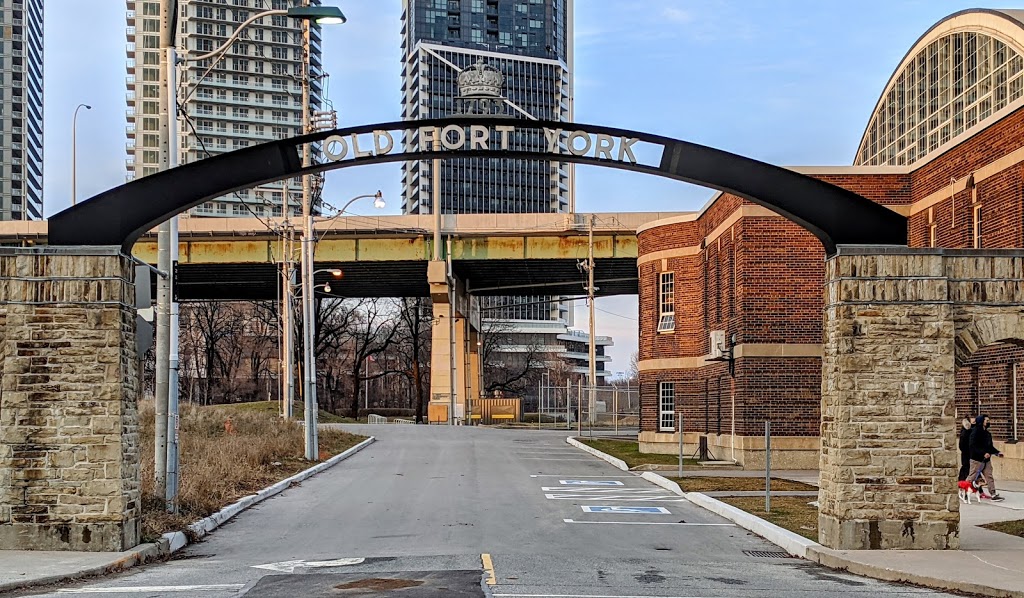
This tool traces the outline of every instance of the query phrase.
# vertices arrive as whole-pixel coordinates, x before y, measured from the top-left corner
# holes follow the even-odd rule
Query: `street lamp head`
[[[378,209],[383,209],[386,205],[382,195],[382,193],[379,189],[374,196],[375,200],[374,203],[374,207]]]
[[[304,7],[295,7],[287,9],[287,16],[293,18],[309,20],[322,25],[337,24],[341,24],[345,23],[347,19],[339,8],[327,6],[306,6]]]
[[[91,105],[87,105],[83,104],[83,105],[87,110],[91,110],[92,108],[92,106]]]
[[[341,278],[343,275],[343,271],[340,269],[332,269],[328,272],[334,277],[337,278]]]
[[[324,288],[325,293],[331,293],[331,287],[329,283],[325,283]]]

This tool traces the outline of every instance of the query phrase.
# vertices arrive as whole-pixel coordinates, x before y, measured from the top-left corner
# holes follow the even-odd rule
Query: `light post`
[[[179,59],[176,52],[174,27],[177,20],[178,0],[160,0],[160,39],[161,57],[159,85],[160,122],[159,133],[159,171],[167,170],[177,165],[177,121],[178,107],[176,70],[178,63],[195,62],[211,59],[211,65],[194,85],[198,86],[214,68],[244,28],[261,18],[271,16],[287,16],[305,21],[305,46],[308,50],[308,33],[310,20],[320,24],[345,23],[345,17],[337,7],[316,7],[306,6],[287,9],[263,11],[236,26],[234,33],[217,49],[201,56]],[[155,453],[154,489],[156,496],[164,496],[168,507],[173,509],[177,493],[177,455],[176,434],[168,438],[168,428],[174,429],[177,419],[177,308],[173,300],[173,279],[162,277],[158,281],[157,306],[157,333]],[[161,271],[172,272],[178,246],[177,221],[175,217],[160,224],[158,231],[158,264]],[[308,74],[305,80],[303,99],[303,123],[309,123]],[[304,165],[308,167],[308,143],[306,145]]]
[[[317,406],[314,341],[314,326],[315,308],[313,292],[315,240],[316,241],[309,190],[309,175],[304,175],[303,180],[303,235],[301,256],[303,323],[303,385],[305,436],[305,456],[307,460],[314,461],[318,459]],[[375,198],[374,205],[379,208],[385,206],[380,190],[376,194],[356,196],[347,202],[334,218],[340,216],[351,204],[360,199]],[[308,133],[308,110],[303,111],[303,131]],[[304,144],[304,165],[308,165],[309,155],[308,144]],[[308,104],[308,81],[303,90],[304,104]]]
[[[77,195],[77,182],[76,178],[77,164],[77,144],[76,140],[77,134],[77,118],[79,110],[84,107],[88,110],[92,109],[91,105],[79,104],[74,111],[72,131],[72,165],[71,188],[71,200],[72,205],[76,205]]]

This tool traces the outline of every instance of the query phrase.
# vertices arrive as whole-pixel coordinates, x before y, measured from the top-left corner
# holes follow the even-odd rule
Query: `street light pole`
[[[77,199],[77,177],[76,173],[77,169],[77,118],[79,110],[83,107],[90,111],[93,108],[89,105],[83,104],[79,104],[74,111],[72,133],[72,165],[71,188],[71,203],[75,206]]]
[[[588,239],[588,292],[589,314],[589,380],[590,384],[588,406],[588,423],[593,424],[596,420],[596,335],[595,319],[594,254],[593,230],[595,217],[591,213],[589,222]]]
[[[315,309],[313,286],[313,227],[311,187],[310,175],[306,173],[302,178],[303,235],[301,244],[304,358],[303,387],[305,433],[305,458],[310,461],[318,461],[317,406],[315,368],[314,327]],[[304,74],[302,81],[301,119],[302,135],[308,134],[310,125],[310,24],[307,20],[303,25],[303,40]],[[311,149],[308,143],[302,145],[302,166],[308,169],[311,159]],[[304,0],[303,6],[309,6],[309,0]]]

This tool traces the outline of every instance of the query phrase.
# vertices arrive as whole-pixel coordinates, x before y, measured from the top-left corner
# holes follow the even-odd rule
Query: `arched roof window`
[[[1000,116],[999,112],[1024,96],[1024,10],[970,10],[954,14],[935,25],[911,48],[890,79],[876,106],[862,139],[854,161],[854,165],[911,165],[956,137]]]

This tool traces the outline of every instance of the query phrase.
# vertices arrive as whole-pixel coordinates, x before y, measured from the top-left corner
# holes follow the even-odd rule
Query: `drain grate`
[[[743,551],[743,554],[748,556],[760,558],[793,558],[789,553],[782,551],[772,551],[752,550],[747,551]]]

